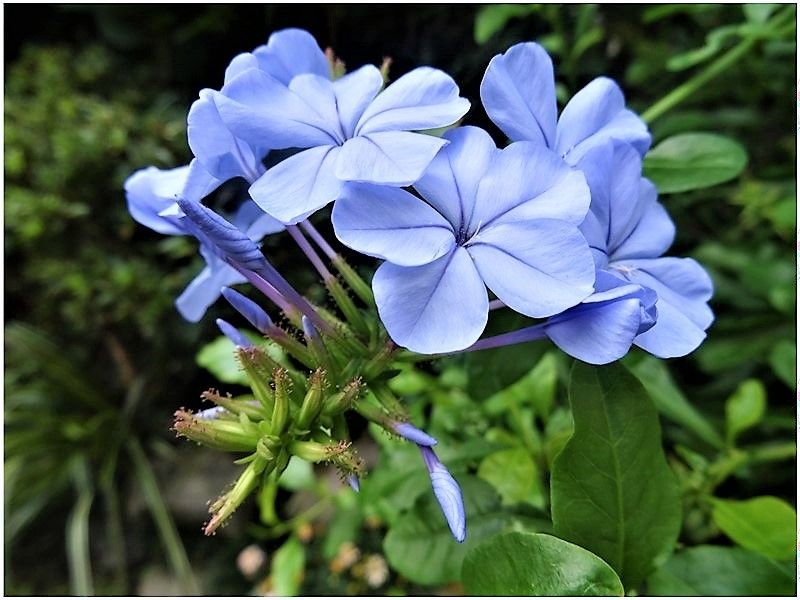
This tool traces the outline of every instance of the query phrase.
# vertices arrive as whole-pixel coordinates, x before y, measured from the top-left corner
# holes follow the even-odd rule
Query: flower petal
[[[326,124],[302,98],[276,79],[259,69],[251,69],[237,75],[222,88],[221,93],[214,96],[216,106],[223,121],[233,135],[255,146],[267,147],[271,149],[296,148],[305,148],[336,143],[335,139],[326,129]]]
[[[224,84],[227,84],[231,80],[244,71],[255,68],[259,68],[258,58],[253,54],[248,52],[246,53],[241,53],[233,58],[226,69],[224,77]]]
[[[326,78],[330,78],[330,69],[325,55],[312,35],[305,30],[294,28],[287,28],[273,33],[269,38],[267,44],[260,46],[253,51],[253,55],[257,58],[260,68],[271,75],[283,84],[288,85],[294,76],[304,73],[310,73]]]
[[[337,107],[337,97],[334,92],[333,84],[329,79],[312,74],[302,74],[294,77],[289,85],[289,89],[300,97],[311,108],[318,118],[320,123],[324,123],[325,130],[335,137],[337,142],[341,143],[346,139],[339,118]]]
[[[247,282],[245,278],[233,268],[219,261],[214,268],[207,266],[201,271],[180,295],[176,301],[176,307],[185,320],[192,322],[197,322],[201,320],[207,310],[220,296],[222,287],[238,284]]]
[[[538,318],[552,316],[579,303],[592,293],[595,276],[594,262],[586,241],[575,226],[563,221],[542,219],[497,225],[482,231],[470,242],[468,249],[484,282],[506,305],[525,315]]]
[[[715,318],[708,304],[713,292],[713,284],[705,270],[694,259],[666,257],[665,258],[633,260],[625,261],[624,266],[627,279],[655,291],[658,296],[657,304],[658,318],[656,323],[651,329],[635,338],[636,345],[661,358],[684,356],[697,348],[706,336],[705,331]]]
[[[284,160],[270,169],[250,187],[250,194],[254,201],[266,212],[280,221],[287,224],[297,223],[335,199],[339,195],[342,183],[334,175],[334,165],[340,151],[338,147],[322,146],[303,151]]]
[[[475,231],[486,227],[495,221],[510,222],[523,219],[559,219],[578,225],[583,221],[589,208],[590,194],[582,174],[571,169],[556,154],[540,144],[529,142],[515,142],[498,153],[479,185],[470,230]]]
[[[124,185],[129,214],[139,223],[159,233],[170,235],[183,235],[187,233],[181,226],[178,218],[160,216],[160,212],[174,204],[177,197],[181,194],[189,173],[190,167],[186,166],[168,170],[162,170],[152,166],[137,171],[126,180]]]
[[[248,199],[244,203],[240,205],[232,219],[232,223],[239,229],[243,231],[250,239],[256,242],[261,240],[264,236],[282,231],[286,228],[281,222],[266,213],[254,202]]]
[[[590,149],[575,166],[585,174],[591,193],[590,213],[581,228],[590,245],[613,256],[618,246],[623,243],[635,230],[644,208],[640,200],[641,168],[641,159],[633,147],[624,143],[608,141]]]
[[[354,137],[356,125],[366,109],[376,96],[382,87],[384,82],[379,69],[372,65],[365,65],[357,70],[347,74],[332,83],[336,99],[339,116],[346,138]]]
[[[361,135],[375,132],[421,130],[437,128],[453,124],[467,112],[470,106],[469,101],[459,96],[459,88],[453,79],[443,71],[429,67],[420,67],[402,76],[380,93],[364,112],[356,127],[356,134]]]
[[[450,252],[455,244],[455,237],[450,224],[437,212],[423,201],[402,189],[366,184],[348,184],[334,206],[332,220],[337,237],[345,245],[361,253],[384,259],[401,266],[416,266],[426,264]]]
[[[452,534],[458,543],[462,543],[466,537],[466,515],[464,507],[462,493],[460,487],[445,466],[441,463],[433,450],[421,444],[419,447],[429,473],[435,497],[441,508]]]
[[[668,250],[674,240],[675,234],[675,226],[663,205],[657,201],[657,191],[655,187],[649,180],[642,178],[639,187],[639,202],[642,208],[639,220],[635,228],[622,243],[615,248],[612,260],[628,260],[632,258],[651,258],[660,256]]]
[[[450,253],[426,265],[415,267],[401,267],[385,261],[376,272],[372,284],[380,317],[392,339],[398,344],[416,352],[428,354],[461,350],[475,342],[485,328],[488,318],[488,294],[468,253],[462,248],[457,248]]]
[[[473,212],[479,183],[498,151],[492,138],[482,129],[470,126],[449,130],[443,137],[450,142],[434,158],[423,175],[414,185],[415,189],[452,224],[455,230],[467,227]]]
[[[393,424],[393,429],[396,434],[406,439],[415,443],[420,446],[433,446],[438,444],[438,441],[424,431],[407,422],[398,422]]]
[[[550,339],[567,354],[591,364],[606,364],[622,358],[629,350],[636,335],[654,325],[656,294],[650,290],[603,272],[599,272],[596,284],[597,291],[580,304],[550,319],[545,325],[545,331]]]
[[[223,122],[217,109],[214,99],[219,93],[207,89],[200,92],[200,98],[191,105],[187,121],[187,133],[189,145],[198,162],[212,175],[222,181],[237,177],[243,177],[251,182],[258,178],[263,169],[261,165],[261,156],[256,156],[249,145],[235,138]]]
[[[436,154],[447,142],[442,139],[429,135],[407,132],[381,132],[352,138],[343,143],[336,167],[336,176],[343,181],[365,182],[395,186],[404,186],[412,184],[419,179]]]
[[[557,111],[554,78],[552,61],[546,51],[535,42],[515,44],[503,54],[497,55],[491,60],[481,83],[480,94],[485,109],[491,120],[513,141],[526,140],[537,142],[552,148],[555,144]]]
[[[625,108],[625,101],[622,91],[614,81],[604,76],[595,79],[574,95],[564,109],[558,122],[555,149],[571,164],[576,164],[587,150],[608,140],[617,140],[630,143],[641,155],[645,154],[651,143],[651,137],[645,123],[633,112]]]

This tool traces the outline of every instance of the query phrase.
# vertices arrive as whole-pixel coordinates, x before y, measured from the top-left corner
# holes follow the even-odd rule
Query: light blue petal
[[[674,240],[675,234],[675,226],[662,204],[657,201],[657,191],[654,185],[646,179],[642,178],[640,182],[639,192],[640,216],[635,229],[614,250],[611,260],[628,260],[634,258],[651,258],[660,256],[668,250]]]
[[[484,282],[506,305],[525,315],[538,318],[552,316],[579,303],[592,293],[595,276],[594,262],[588,245],[576,226],[563,221],[544,219],[497,225],[481,231],[470,243],[468,249]]]
[[[253,55],[257,58],[260,68],[274,77],[284,85],[288,85],[294,76],[305,73],[310,73],[326,78],[330,78],[330,69],[325,55],[312,35],[303,29],[289,28],[274,32],[270,37],[266,45],[262,45],[253,51]]]
[[[183,189],[180,196],[191,201],[199,202],[219,187],[224,182],[209,174],[207,170],[194,158],[189,165],[189,169]]]
[[[481,230],[502,217],[504,222],[526,219],[547,218],[564,220],[577,225],[583,221],[589,208],[590,195],[582,174],[571,169],[556,154],[540,144],[529,142],[516,142],[499,152],[478,186],[477,198],[469,231]],[[504,216],[516,208],[517,212]]]
[[[458,86],[452,78],[442,71],[429,67],[420,67],[404,75],[390,85],[381,93],[375,99],[364,112],[356,127],[356,135],[389,131],[425,130],[451,125],[460,119],[469,109],[469,101],[459,96]]]
[[[214,99],[220,95],[216,92],[207,89],[200,92],[200,98],[191,105],[187,121],[187,134],[190,148],[198,161],[211,175],[222,181],[241,176],[251,182],[258,178],[263,171],[261,156],[256,157],[250,146],[234,137],[222,121]]]
[[[419,446],[430,475],[433,491],[453,536],[460,544],[466,539],[466,515],[464,507],[462,493],[459,485],[446,468],[438,459],[433,451],[428,446]]]
[[[215,322],[220,330],[235,346],[243,348],[252,348],[253,344],[237,329],[232,325],[226,321],[218,317]]]
[[[394,431],[400,436],[421,446],[433,446],[439,443],[437,440],[422,430],[407,422],[398,422],[393,425]]]
[[[334,176],[334,167],[341,148],[330,146],[321,146],[304,151],[287,158],[270,169],[250,187],[250,194],[254,201],[266,212],[283,223],[292,224],[300,221],[337,198],[343,183]]]
[[[232,218],[231,221],[237,228],[241,230],[252,240],[256,242],[260,241],[264,236],[282,231],[286,228],[284,225],[266,213],[254,202],[248,199],[241,204]]]
[[[618,85],[612,79],[600,77],[595,79],[573,96],[564,109],[558,122],[555,149],[571,164],[576,164],[589,149],[608,140],[617,140],[630,143],[641,156],[645,154],[651,143],[651,138],[646,125],[636,114],[625,108],[625,99]]]
[[[451,226],[448,221],[426,203],[402,189],[366,184],[348,184],[344,188],[341,196],[334,205],[332,221],[337,238],[345,245],[361,253],[387,260],[401,266],[417,266],[429,263],[436,259],[449,253],[455,244],[455,237]]]
[[[652,328],[636,338],[636,345],[661,358],[684,356],[698,347],[705,337],[705,331],[715,318],[708,304],[713,292],[713,284],[705,270],[694,259],[666,257],[654,259],[628,260],[622,266],[612,263],[610,267],[624,267],[626,279],[655,291],[658,296],[657,304],[658,320]]]
[[[549,320],[545,325],[545,331],[550,339],[567,354],[591,364],[607,364],[623,357],[629,350],[636,336],[654,325],[656,295],[651,291],[600,271],[596,284],[597,291],[577,306]]]
[[[419,353],[430,354],[462,350],[476,341],[484,330],[488,319],[488,294],[468,253],[462,248],[456,248],[453,252],[426,265],[417,267],[401,267],[388,262],[383,263],[376,272],[372,284],[379,315],[392,339],[399,345]]]
[[[313,111],[318,118],[320,123],[324,123],[325,130],[335,137],[338,143],[344,142],[345,136],[339,117],[337,106],[337,97],[334,92],[333,84],[329,79],[312,74],[301,74],[293,78],[288,88],[300,97]]]
[[[242,53],[234,57],[226,69],[224,77],[224,83],[226,84],[241,73],[250,69],[259,68],[258,58],[254,54],[247,52],[249,53]]]
[[[640,200],[649,200],[646,194],[641,198],[641,159],[633,147],[624,143],[608,141],[589,150],[578,163],[576,168],[582,170],[586,177],[592,196],[590,213],[581,227],[591,246],[604,251],[609,255],[614,255],[616,248],[626,240],[635,230],[646,206]]]
[[[483,130],[476,127],[468,126],[449,130],[443,137],[450,142],[434,158],[423,175],[414,185],[416,190],[453,225],[455,231],[468,226],[474,209],[478,185],[498,151],[491,137]]]
[[[552,60],[544,49],[536,43],[528,42],[513,46],[503,54],[495,56],[490,62],[481,84],[480,93],[484,107],[491,120],[513,141],[526,140],[537,142],[551,147],[555,146],[557,110]]]
[[[236,76],[222,88],[221,94],[215,96],[215,103],[223,121],[233,135],[254,146],[273,149],[294,148],[305,148],[336,143],[335,137],[326,130],[326,124],[302,98],[276,79],[259,69],[250,69]]]
[[[159,213],[173,205],[183,189],[188,176],[190,167],[186,166],[168,170],[161,170],[151,166],[137,171],[126,180],[124,185],[129,213],[139,223],[159,233],[170,235],[183,235],[187,233],[176,217],[162,217]]]
[[[243,316],[259,331],[266,334],[274,325],[272,321],[265,311],[257,304],[232,288],[226,287],[222,287],[221,292],[222,296]]]
[[[197,322],[201,320],[207,310],[220,296],[222,287],[238,284],[246,282],[245,278],[232,267],[222,264],[219,268],[213,269],[207,266],[198,274],[176,300],[176,307],[185,320],[192,322]]]
[[[347,138],[354,137],[356,125],[366,109],[376,96],[382,87],[384,82],[379,69],[372,65],[365,65],[357,70],[347,74],[332,83],[338,108],[339,118]]]
[[[399,132],[382,132],[363,135],[347,140],[342,147],[336,166],[336,176],[343,181],[365,182],[395,186],[409,186],[419,179],[436,154],[447,142],[440,138],[424,134]]]

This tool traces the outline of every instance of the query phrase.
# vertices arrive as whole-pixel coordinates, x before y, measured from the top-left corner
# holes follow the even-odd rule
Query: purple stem
[[[331,260],[335,258],[337,254],[330,245],[313,225],[310,221],[306,220],[300,222],[300,226],[319,247],[326,256]]]
[[[300,229],[295,225],[287,225],[286,229],[323,279],[326,282],[334,277],[325,266],[322,260],[305,237]]]
[[[478,340],[475,344],[464,350],[464,352],[475,351],[517,344],[546,338],[545,327],[546,324],[540,324],[518,330]]]
[[[489,311],[498,309],[503,308],[506,306],[504,302],[502,300],[496,299],[489,302]]]

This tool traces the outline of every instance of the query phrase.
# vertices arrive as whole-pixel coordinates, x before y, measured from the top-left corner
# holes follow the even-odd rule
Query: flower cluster
[[[484,110],[511,143],[499,148],[488,131],[459,123],[471,107],[451,77],[437,69],[420,66],[389,84],[386,69],[367,65],[347,73],[307,32],[291,29],[275,32],[266,45],[233,58],[219,90],[204,89],[188,113],[188,141],[194,157],[189,166],[163,171],[151,167],[135,173],[125,184],[131,216],[159,233],[195,235],[207,265],[177,301],[184,317],[197,322],[221,294],[261,333],[283,348],[291,362],[280,363],[229,324],[218,320],[221,330],[233,341],[256,398],[245,402],[207,393],[218,409],[177,416],[176,429],[188,437],[220,449],[251,452],[247,469],[232,490],[212,506],[212,532],[263,478],[279,475],[291,455],[335,464],[356,490],[362,467],[348,446],[344,411],[353,410],[392,433],[418,444],[452,534],[461,542],[467,533],[459,486],[431,449],[437,440],[408,423],[402,405],[384,383],[398,347],[426,355],[472,351],[547,337],[567,354],[600,365],[622,358],[634,344],[659,357],[683,356],[698,347],[713,319],[708,303],[713,289],[707,273],[692,259],[663,257],[674,239],[674,227],[650,182],[642,177],[642,158],[652,142],[645,123],[628,108],[616,82],[599,77],[575,94],[558,117],[553,62],[537,43],[520,43],[490,61],[479,91]],[[286,230],[322,278],[341,316],[309,302],[278,273],[257,247],[262,237]],[[321,235],[307,218],[333,202],[330,218],[338,241],[354,251],[382,260],[369,287]],[[274,323],[258,304],[226,286],[250,282],[303,333],[302,338]],[[537,321],[521,329],[481,339],[492,310],[511,310]],[[237,195],[234,209],[223,216],[207,207],[216,190],[227,186]],[[339,274],[332,275],[318,249]]]

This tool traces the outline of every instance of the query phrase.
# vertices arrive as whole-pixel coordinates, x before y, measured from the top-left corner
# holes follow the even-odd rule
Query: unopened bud
[[[212,517],[203,530],[206,535],[211,535],[229,518],[238,507],[256,487],[265,468],[271,467],[269,462],[257,456],[247,467],[234,484],[232,488],[209,507]]]
[[[308,390],[303,400],[300,410],[296,419],[296,427],[300,430],[307,429],[309,426],[318,415],[322,407],[325,382],[325,372],[318,368],[309,378]]]
[[[347,383],[340,392],[331,396],[325,401],[324,414],[330,416],[339,414],[353,407],[355,403],[358,399],[362,389],[363,385],[360,378],[355,378]]]
[[[214,449],[233,452],[252,451],[256,444],[259,436],[257,427],[251,423],[244,424],[239,421],[228,419],[214,419],[200,418],[188,411],[178,410],[175,414],[174,429],[178,435]]]
[[[290,393],[291,381],[286,370],[282,368],[278,368],[273,371],[272,377],[274,385],[274,403],[271,424],[271,431],[272,435],[280,436],[284,431],[288,423],[290,404]]]

